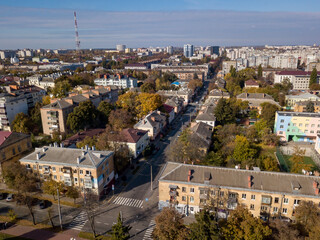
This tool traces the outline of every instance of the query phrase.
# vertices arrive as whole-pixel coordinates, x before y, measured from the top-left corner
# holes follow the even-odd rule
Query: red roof
[[[281,71],[276,74],[281,75],[295,75],[306,76],[311,75],[311,72],[309,71]],[[320,72],[317,72],[318,75],[320,75]]]
[[[65,146],[69,146],[78,142],[80,142],[84,140],[87,136],[92,138],[93,136],[97,136],[104,132],[106,130],[102,128],[98,128],[96,129],[91,129],[84,131],[78,133],[70,137],[63,141],[63,143]]]
[[[0,145],[2,145],[5,141],[12,133],[13,132],[5,131],[0,131]]]
[[[255,81],[251,79],[249,81],[248,79],[245,83],[246,87],[247,85],[252,86],[259,86],[259,84]]]
[[[128,129],[123,129],[120,133],[121,139],[122,137],[121,141],[126,142],[133,143],[137,143],[144,135],[148,133],[147,131],[136,129],[130,128],[126,128]]]
[[[166,104],[163,104],[164,110],[168,113],[172,112],[173,110],[174,112],[174,107],[171,106]]]

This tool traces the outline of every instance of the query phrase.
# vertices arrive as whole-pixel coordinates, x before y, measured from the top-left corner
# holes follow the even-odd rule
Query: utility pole
[[[61,230],[63,230],[62,223],[61,209],[60,204],[60,195],[58,187],[57,190],[58,202],[58,206],[59,218]]]
[[[152,166],[150,163],[151,175],[151,191],[153,191],[153,183],[152,170]]]

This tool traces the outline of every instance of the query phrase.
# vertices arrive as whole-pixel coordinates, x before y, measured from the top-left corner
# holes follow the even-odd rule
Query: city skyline
[[[152,3],[142,0],[133,4],[129,1],[121,1],[122,4],[111,2],[107,4],[101,1],[97,1],[89,6],[85,1],[70,1],[67,6],[61,1],[57,1],[53,4],[48,2],[33,1],[24,2],[20,1],[12,1],[0,4],[0,29],[2,33],[0,37],[0,49],[37,48],[58,48],[75,49],[75,39],[73,15],[73,10],[77,11],[81,48],[115,48],[116,44],[126,44],[129,48],[170,45],[183,47],[184,44],[189,43],[196,46],[205,45],[238,46],[253,45],[306,45],[319,44],[320,28],[316,23],[320,20],[320,14],[314,11],[320,3],[312,0],[305,4],[295,1],[277,3],[271,0],[268,4],[244,2],[238,4],[234,1],[223,3],[216,1],[177,0],[170,5],[168,1]]]

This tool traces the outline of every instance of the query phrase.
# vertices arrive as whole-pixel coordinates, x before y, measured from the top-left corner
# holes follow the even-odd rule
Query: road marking
[[[155,225],[156,225],[154,220],[151,220],[147,229],[143,238],[143,240],[150,240],[154,239],[152,237],[152,233],[154,229]]]
[[[87,214],[83,211],[79,213],[68,226],[68,228],[69,228],[81,231],[83,227],[86,223],[88,221],[87,216]]]
[[[123,205],[133,207],[140,208],[144,207],[142,206],[143,204],[143,200],[136,199],[130,198],[118,197],[112,202],[115,204],[119,205]]]

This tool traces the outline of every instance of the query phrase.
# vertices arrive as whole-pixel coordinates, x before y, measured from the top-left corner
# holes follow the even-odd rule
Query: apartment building
[[[35,86],[24,86],[10,85],[5,87],[7,93],[9,93],[14,96],[25,97],[27,100],[28,109],[34,107],[37,102],[42,102],[43,97],[46,95],[46,91],[43,89],[39,87]]]
[[[114,180],[114,169],[113,152],[109,151],[98,151],[93,148],[79,149],[58,147],[56,143],[55,146],[47,146],[40,148],[36,148],[34,152],[20,159],[20,163],[26,166],[27,168],[36,173],[43,179],[51,179],[62,182],[69,186],[75,186],[83,191],[84,188],[91,189],[94,194],[100,195],[103,191],[103,189],[109,186]]]
[[[178,65],[180,66],[174,65],[153,65],[152,63],[151,69],[156,70],[158,70],[164,73],[167,72],[175,73],[175,72],[180,74],[185,73],[194,73],[198,74],[203,73],[204,80],[205,78],[206,80],[209,70],[209,64],[195,65]]]
[[[179,80],[183,80],[188,81],[194,79],[194,75],[196,74],[197,78],[202,81],[204,81],[204,74],[203,72],[191,71],[174,71],[172,72]]]
[[[311,102],[309,101],[303,101],[301,102],[296,102],[294,106],[294,112],[306,112],[307,110],[307,105]],[[316,100],[317,101],[311,101],[313,105],[314,108],[314,112],[319,113],[320,111],[320,101]]]
[[[299,71],[282,71],[277,73],[276,72],[274,79],[274,83],[281,83],[286,79],[287,79],[292,83],[294,91],[295,90],[308,90],[309,88],[310,78],[311,72]],[[319,84],[320,75],[319,77],[320,72],[318,72],[317,81]]]
[[[219,89],[214,89],[210,91],[208,95],[208,99],[215,99],[213,100],[217,101],[222,98],[228,99],[230,98],[230,94],[227,92],[223,91]]]
[[[237,67],[237,62],[235,61],[223,61],[222,66],[222,70],[224,73],[225,74],[229,73],[230,71],[231,66],[235,68]]]
[[[161,96],[169,98],[175,97],[179,98],[184,99],[184,105],[188,105],[188,104],[191,100],[193,96],[193,94],[192,90],[185,88],[184,89],[174,90],[160,90],[156,93],[159,94]]]
[[[319,176],[311,176],[295,174],[236,169],[196,165],[168,162],[159,180],[159,209],[171,206],[175,207],[180,213],[188,215],[196,213],[208,205],[214,208],[217,213],[219,218],[225,218],[239,205],[245,205],[255,217],[260,217],[266,220],[272,217],[280,217],[290,219],[294,219],[295,208],[299,205],[301,201],[313,201],[316,205],[320,205],[319,190]]]
[[[320,100],[320,99],[317,95],[309,93],[302,93],[304,94],[294,95],[286,95],[285,98],[286,105],[287,107],[292,109],[296,103],[308,101],[312,101],[312,102]]]
[[[307,142],[315,142],[317,135],[320,134],[320,113],[295,112],[289,112],[277,111],[275,118],[274,133],[278,135],[281,141]]]
[[[274,101],[273,97],[267,94],[263,93],[242,93],[236,96],[237,100],[248,101],[249,106],[249,110],[253,110],[254,109],[258,110],[259,114],[261,114],[262,108],[261,104],[266,102],[278,106],[279,108],[281,107],[278,103]]]
[[[137,79],[127,76],[123,76],[119,74],[115,75],[106,75],[100,76],[100,78],[95,79],[94,82],[96,85],[101,86],[115,86],[123,89],[126,88],[134,88],[138,86],[137,83]]]

